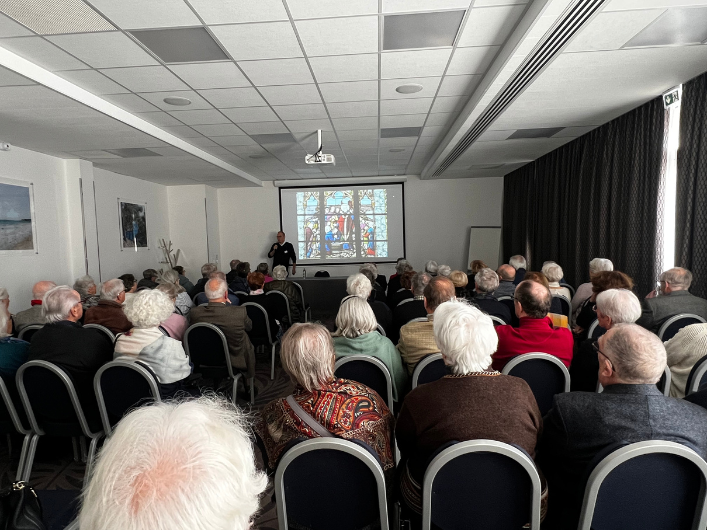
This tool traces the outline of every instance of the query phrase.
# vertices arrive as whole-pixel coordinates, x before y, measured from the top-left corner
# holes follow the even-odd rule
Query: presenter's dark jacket
[[[689,446],[703,458],[707,457],[707,410],[681,399],[666,397],[654,385],[628,384],[614,384],[606,387],[602,393],[588,392],[573,392],[557,394],[554,399],[554,405],[543,421],[543,434],[539,442],[537,462],[547,478],[550,491],[548,513],[543,528],[577,528],[585,471],[596,455],[613,444],[622,443],[628,444],[648,440],[665,440],[679,443]]]
[[[686,290],[672,292],[668,295],[663,295],[648,299],[643,300],[643,310],[642,315],[636,323],[653,332],[658,332],[659,328],[668,318],[682,313],[691,314],[695,314],[707,319],[707,300],[693,295]]]
[[[294,248],[291,243],[286,242],[281,245],[278,243],[273,244],[268,254],[274,251],[272,268],[282,265],[288,268],[291,260],[294,265],[296,262],[296,256]],[[277,250],[273,250],[276,244],[278,246]]]

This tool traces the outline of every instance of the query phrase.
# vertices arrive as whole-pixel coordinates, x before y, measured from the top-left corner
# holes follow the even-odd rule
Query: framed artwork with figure
[[[148,204],[131,202],[118,198],[119,212],[121,250],[149,250],[147,231],[146,208]]]

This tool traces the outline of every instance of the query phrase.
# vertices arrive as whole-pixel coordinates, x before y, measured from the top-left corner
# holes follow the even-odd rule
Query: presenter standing
[[[294,248],[291,243],[285,241],[285,233],[281,231],[277,233],[277,242],[272,245],[267,257],[273,258],[272,269],[279,265],[283,265],[289,272],[289,268],[290,260],[292,263],[292,274],[295,274],[296,270],[296,256]]]

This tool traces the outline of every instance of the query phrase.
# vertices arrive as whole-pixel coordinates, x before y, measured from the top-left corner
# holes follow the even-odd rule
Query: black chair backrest
[[[705,363],[707,362],[707,354],[697,361],[689,373],[685,389],[685,394],[688,395],[694,392],[706,389],[707,387],[707,372]],[[699,376],[699,380],[695,379]]]
[[[420,385],[433,382],[449,374],[450,372],[449,368],[444,363],[441,354],[431,354],[420,360],[413,373],[412,389]],[[429,359],[435,356],[434,360]]]
[[[29,325],[21,330],[19,334],[18,333],[18,338],[27,342],[31,342],[33,336],[37,331],[43,327],[43,325]]]
[[[106,410],[110,427],[114,426],[132,409],[156,400],[160,402],[160,396],[156,378],[149,367],[137,361],[129,361],[130,364],[136,364],[145,371],[150,373],[147,377],[153,378],[152,386],[143,373],[124,363],[118,363],[114,362],[101,368],[96,376],[100,383],[95,388],[98,400],[102,399]],[[100,391],[101,398],[97,395]],[[108,426],[104,425],[104,429]]]
[[[599,326],[598,319],[593,321],[589,328],[588,333],[588,338],[596,340],[608,331],[604,327]]]
[[[317,277],[330,277],[330,273],[328,271],[322,270],[321,271],[317,271],[314,276]]]
[[[282,322],[284,317],[289,317],[289,302],[285,294],[280,291],[269,291],[266,295],[270,301],[271,309],[274,313],[273,317]]]
[[[692,324],[705,323],[705,320],[701,316],[690,314],[681,314],[670,318],[663,324],[659,330],[658,334],[662,341],[665,342],[671,339],[683,328]]]
[[[189,327],[185,333],[184,339],[188,349],[188,353],[191,360],[195,367],[200,366],[217,367],[226,366],[226,360],[222,338],[210,325],[204,325],[196,324]]]
[[[552,296],[550,313],[561,314],[569,317],[571,310],[571,305],[566,298],[559,296]]]
[[[387,380],[384,373],[376,366],[371,363],[360,360],[356,360],[346,363],[337,368],[335,372],[336,377],[347,379],[363,384],[376,391],[383,400],[387,402]]]
[[[523,361],[512,366],[510,362],[504,369],[503,373],[524,379],[530,387],[536,399],[540,411],[543,416],[552,408],[553,397],[558,394],[569,390],[569,377],[566,369],[558,364],[546,358],[535,358],[535,354],[529,353],[518,356],[513,360]]]
[[[252,302],[248,302],[242,305],[246,307],[247,314],[252,323],[252,329],[247,333],[251,341],[254,345],[269,344],[271,341],[268,332],[269,324],[267,311],[260,305]]]

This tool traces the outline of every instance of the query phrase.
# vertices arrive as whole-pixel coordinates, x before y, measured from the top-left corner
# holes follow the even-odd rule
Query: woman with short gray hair
[[[429,260],[425,265],[425,272],[429,274],[431,277],[437,276],[438,272],[438,266],[437,262],[433,260]]]
[[[184,288],[180,285],[180,277],[177,271],[170,269],[164,271],[158,280],[158,284],[172,284],[176,286],[175,310],[184,317],[188,317],[190,311],[194,304],[191,298]]]
[[[566,287],[560,286],[560,282],[564,276],[563,268],[558,264],[554,262],[546,262],[543,266],[541,271],[548,280],[550,292],[555,296],[557,295],[561,295],[565,297],[570,301],[572,297],[570,290]]]
[[[572,307],[573,323],[580,308],[584,301],[592,296],[592,286],[591,279],[594,275],[604,271],[613,271],[614,269],[613,263],[609,259],[596,257],[589,262],[589,273],[590,281],[579,285],[576,289],[575,294],[572,298]]]
[[[97,294],[97,286],[91,275],[86,275],[77,279],[72,287],[80,296],[84,311],[89,308],[98,305],[100,298]]]
[[[334,378],[335,351],[331,336],[324,326],[311,323],[296,323],[286,332],[281,341],[281,358],[283,367],[296,385],[294,392],[290,396],[272,401],[263,410],[255,429],[265,448],[265,459],[269,469],[275,469],[281,456],[293,441],[299,438],[312,438],[332,435],[339,438],[359,440],[367,444],[375,451],[384,471],[391,473],[395,465],[391,449],[391,431],[394,419],[382,398],[374,391],[362,384],[350,380]]]
[[[407,371],[402,362],[401,356],[391,341],[377,331],[377,322],[374,312],[366,301],[359,297],[350,295],[342,301],[335,322],[338,329],[332,334],[337,361],[341,357],[353,355],[367,355],[377,358],[385,364],[390,374],[393,387],[393,399],[397,402],[402,401],[404,389],[407,382]]]

